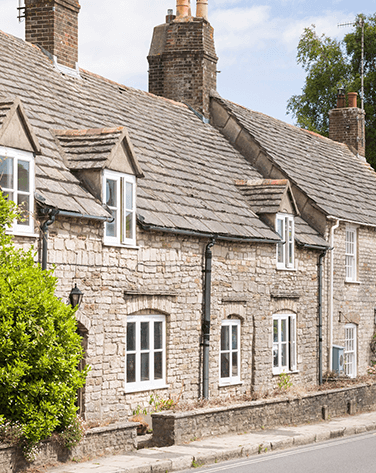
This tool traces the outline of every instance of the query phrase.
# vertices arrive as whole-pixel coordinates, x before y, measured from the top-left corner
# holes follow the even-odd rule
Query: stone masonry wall
[[[201,325],[202,315],[204,250],[208,240],[157,233],[138,231],[137,248],[125,248],[102,246],[103,224],[60,218],[49,229],[49,266],[56,265],[55,274],[58,278],[58,296],[66,300],[75,282],[84,294],[83,302],[77,313],[78,322],[87,330],[87,349],[86,362],[92,367],[85,388],[85,416],[88,421],[114,421],[126,419],[138,405],[148,406],[150,391],[125,394],[125,381],[126,323],[128,314],[166,314],[167,346],[167,388],[158,391],[159,396],[177,398],[181,392],[182,399],[197,399],[202,393]],[[296,270],[276,271],[276,247],[270,244],[240,244],[218,241],[213,248],[210,356],[210,397],[228,397],[253,391],[264,393],[276,387],[279,377],[272,374],[272,314],[282,311],[294,312],[297,318],[297,372],[290,375],[294,384],[316,384],[318,379],[317,362],[317,252],[296,248]],[[229,317],[241,319],[241,385],[219,387],[219,348],[221,321]]]
[[[253,430],[277,427],[283,425],[293,425],[318,421],[363,411],[371,411],[375,409],[376,384],[320,392],[293,399],[274,399],[258,401],[225,407],[201,409],[189,412],[169,412],[152,414],[153,424],[153,440],[155,445],[163,446],[188,443],[194,438],[203,438],[231,433],[241,433]]]
[[[374,311],[376,299],[376,274],[374,269],[376,265],[376,256],[375,252],[376,242],[376,229],[368,227],[359,226],[357,232],[358,242],[357,261],[357,282],[346,282],[345,263],[345,251],[346,223],[341,223],[339,228],[335,230],[334,266],[335,270],[334,278],[333,331],[333,343],[340,346],[344,346],[345,332],[345,324],[354,323],[357,327],[357,375],[365,375],[373,355],[370,349],[370,344],[375,331],[375,316]]]

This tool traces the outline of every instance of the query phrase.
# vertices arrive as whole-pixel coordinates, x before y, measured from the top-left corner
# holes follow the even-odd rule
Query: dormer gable
[[[259,179],[257,180],[240,180],[236,181],[236,185],[240,188],[242,192],[246,197],[252,210],[261,217],[263,216],[273,224],[274,220],[274,216],[278,213],[284,213],[296,216],[300,214],[288,179]]]
[[[105,169],[123,173],[131,174],[137,177],[143,177],[143,173],[140,167],[127,131],[125,127],[120,126],[115,128],[106,128],[79,130],[53,130],[52,132],[55,137],[56,141],[66,165],[72,171],[76,171]]]
[[[19,98],[7,100],[0,100],[0,146],[31,152],[38,155],[41,154],[41,149],[37,138],[29,122],[22,104]]]

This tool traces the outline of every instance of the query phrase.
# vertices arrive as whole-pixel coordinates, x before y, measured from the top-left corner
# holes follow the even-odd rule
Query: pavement
[[[48,469],[48,473],[164,473],[188,469],[232,459],[238,459],[302,445],[312,444],[335,438],[348,436],[376,430],[376,412],[370,412],[323,421],[319,423],[285,427],[283,426],[269,430],[263,430],[213,437],[202,440],[197,440],[188,444],[163,447],[144,448],[135,452],[98,458],[83,463],[69,463],[56,467]]]

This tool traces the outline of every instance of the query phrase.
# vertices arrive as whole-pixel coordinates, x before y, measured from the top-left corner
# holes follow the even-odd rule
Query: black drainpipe
[[[211,294],[211,283],[212,261],[212,253],[211,249],[215,244],[215,237],[206,245],[205,254],[205,270],[204,299],[204,317],[202,330],[203,332],[203,399],[209,399],[209,369],[210,325]]]
[[[59,214],[59,210],[57,209],[53,209],[49,211],[49,216],[50,218],[48,219],[42,224],[41,229],[43,235],[42,238],[42,270],[46,270],[47,268],[48,245],[48,227],[52,224],[54,223],[57,214]]]

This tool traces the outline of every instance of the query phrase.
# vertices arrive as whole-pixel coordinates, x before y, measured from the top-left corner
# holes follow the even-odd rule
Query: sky
[[[352,31],[352,27],[337,27],[338,24],[352,22],[358,13],[371,14],[376,13],[376,4],[371,0],[352,1],[348,0],[247,0],[209,0],[209,20],[215,31],[216,52],[219,57],[218,92],[225,98],[247,107],[293,124],[293,115],[286,115],[287,100],[294,94],[299,94],[304,83],[305,74],[301,66],[296,63],[296,49],[304,28],[314,24],[318,33],[340,39],[347,33]],[[148,67],[147,58],[154,26],[165,22],[165,16],[169,7],[175,11],[177,0],[80,0],[81,8],[79,16],[79,66],[122,84],[144,90],[148,87]],[[24,23],[18,23],[17,12],[18,0],[0,0],[0,30],[24,38]],[[190,0],[194,13],[196,0]]]

